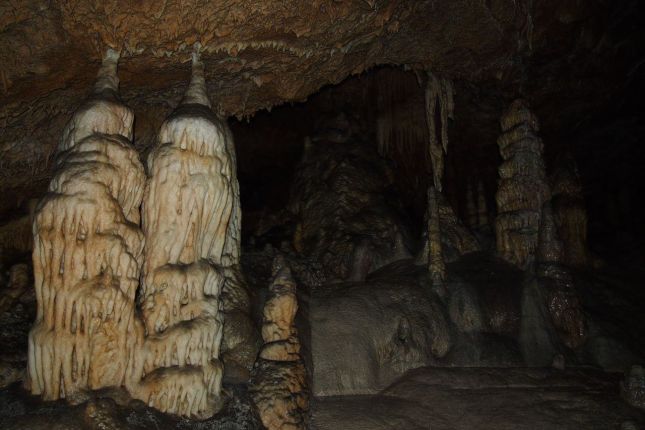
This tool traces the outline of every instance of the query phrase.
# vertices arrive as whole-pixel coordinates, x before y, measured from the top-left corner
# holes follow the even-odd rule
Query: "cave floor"
[[[569,369],[561,371],[555,369],[445,368],[422,368],[411,371],[399,381],[377,395],[355,396],[339,396],[316,398],[312,405],[311,429],[320,430],[344,429],[349,430],[431,429],[436,430],[483,429],[508,430],[527,429],[645,429],[645,414],[623,402],[619,394],[619,374],[611,374],[591,369]]]

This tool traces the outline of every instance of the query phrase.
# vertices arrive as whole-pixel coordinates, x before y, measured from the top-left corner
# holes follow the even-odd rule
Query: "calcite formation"
[[[445,198],[434,190],[436,196],[429,200],[437,208],[428,206],[428,211],[426,217],[429,227],[422,235],[424,245],[421,251],[417,257],[417,264],[428,264],[429,260],[432,263],[433,258],[429,258],[431,251],[439,255],[434,257],[434,259],[440,257],[446,263],[455,262],[459,257],[482,249],[477,239],[458,217],[457,217],[452,208]],[[432,231],[432,244],[428,237],[428,231]],[[431,218],[432,216],[436,217],[438,224]],[[440,254],[435,249],[439,247]]]
[[[550,192],[545,173],[543,158],[543,142],[536,134],[539,130],[538,120],[530,110],[526,102],[519,99],[514,101],[501,118],[501,126],[503,133],[498,140],[499,151],[504,161],[499,168],[500,181],[496,196],[497,208],[497,216],[495,225],[497,250],[501,258],[521,268],[526,268],[530,263],[534,263],[538,244],[542,207],[550,198]]]
[[[305,144],[303,157],[297,168],[289,202],[290,211],[299,218],[293,241],[294,248],[315,261],[319,261],[324,268],[327,279],[346,280],[362,280],[370,272],[398,259],[409,257],[409,236],[394,198],[388,198],[391,173],[373,146],[360,140],[360,136],[343,131],[334,134],[346,136],[344,143],[330,141],[330,130],[336,130],[340,122],[334,117],[323,121],[312,142]]]
[[[536,269],[536,274],[545,295],[546,305],[555,329],[560,339],[568,348],[575,349],[583,345],[586,340],[587,334],[586,323],[580,298],[575,288],[574,281],[569,269],[564,264],[564,253],[562,244],[557,235],[557,231],[550,202],[546,202],[542,211]]]
[[[432,184],[428,189],[427,212],[426,216],[428,221],[427,231],[428,247],[428,268],[433,284],[439,285],[446,279],[446,271],[441,242],[441,235],[439,211],[439,196],[442,191],[442,183],[444,168],[444,157],[448,147],[448,119],[453,117],[454,105],[452,84],[449,80],[437,77],[432,73],[428,71],[425,92],[425,105],[426,121],[428,129],[428,150],[431,161],[433,179]],[[436,119],[438,115],[440,119],[440,127],[437,126]]]
[[[625,376],[624,380],[620,384],[622,398],[633,407],[645,410],[645,370],[642,366],[636,365],[631,367]]]
[[[5,288],[0,288],[0,313],[10,308],[16,300],[20,298],[26,292],[30,285],[30,269],[27,264],[21,264],[12,265],[9,271],[8,283]]]
[[[28,386],[31,392],[50,400],[67,397],[85,389],[96,389],[109,386],[134,386],[138,378],[134,365],[144,330],[135,313],[135,295],[138,287],[143,247],[143,236],[139,228],[139,209],[144,191],[145,175],[137,153],[130,143],[132,137],[133,113],[118,99],[117,53],[109,50],[104,58],[92,96],[78,109],[65,129],[59,148],[57,167],[47,194],[38,205],[33,225],[34,241],[33,259],[37,308],[36,320],[29,336]]]
[[[587,227],[588,221],[582,186],[575,164],[572,162],[557,169],[551,177],[552,201],[554,220],[563,245],[564,261],[567,265],[574,267],[583,267],[591,263],[587,243]]]
[[[427,231],[427,238],[428,248],[427,259],[428,269],[433,285],[440,285],[446,279],[446,269],[442,251],[441,234],[439,213],[438,192],[434,186],[430,186],[428,190],[428,205],[427,218],[428,222]]]
[[[224,282],[224,268],[239,262],[240,217],[238,184],[235,173],[235,160],[232,136],[226,125],[213,114],[206,90],[202,63],[194,53],[192,80],[181,104],[162,126],[158,138],[158,145],[148,158],[149,179],[143,204],[143,228],[146,240],[145,261],[143,269],[142,309],[146,330],[146,338],[142,359],[144,379],[134,394],[161,411],[190,416],[209,416],[214,410],[219,396],[223,369],[219,356],[224,322],[220,313],[219,298]]]
[[[290,270],[282,256],[278,255],[274,260],[273,267],[274,277],[269,289],[269,296],[264,306],[263,317],[262,336],[264,343],[252,373],[250,392],[259,410],[263,425],[270,430],[290,430],[305,429],[306,415],[309,405],[309,397],[304,363],[300,354],[300,343],[295,325],[295,319],[298,308],[295,283]]]
[[[487,202],[483,182],[479,181],[477,184],[476,190],[469,182],[466,195],[467,213],[466,220],[469,227],[475,229],[488,227],[489,223]]]

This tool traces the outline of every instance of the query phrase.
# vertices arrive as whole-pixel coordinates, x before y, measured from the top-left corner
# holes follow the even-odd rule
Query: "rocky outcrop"
[[[306,370],[300,352],[300,343],[295,325],[295,318],[298,307],[295,284],[290,270],[282,256],[276,256],[273,265],[274,278],[269,289],[269,296],[264,306],[263,317],[262,336],[264,343],[252,373],[250,384],[251,395],[259,410],[260,416],[265,427],[270,430],[305,429],[309,402]]]
[[[329,130],[336,130],[340,126],[337,118],[330,118],[320,126],[314,142],[306,143],[303,157],[298,166],[292,188],[289,206],[291,211],[298,216],[299,221],[293,240],[294,248],[300,252],[323,265],[328,280],[362,280],[370,272],[392,261],[409,256],[408,233],[399,215],[395,197],[389,198],[389,171],[374,147],[360,140],[359,136],[346,130],[336,133],[346,137],[343,143],[329,140]]]
[[[497,206],[497,216],[495,225],[497,250],[501,258],[521,268],[525,268],[535,260],[538,244],[542,206],[550,199],[550,192],[546,178],[542,156],[543,150],[542,140],[536,134],[539,129],[538,120],[523,100],[518,99],[514,101],[501,118],[502,135],[498,139],[499,150],[504,161],[499,168],[500,181],[496,196]]]
[[[632,406],[641,409],[645,410],[645,371],[642,366],[632,366],[621,383],[620,385],[622,398]]]
[[[36,293],[38,306],[36,320],[29,336],[29,387],[31,392],[50,400],[67,397],[83,390],[122,385],[131,386],[137,383],[137,375],[133,367],[144,329],[135,315],[135,299],[142,260],[143,236],[139,228],[139,209],[144,189],[145,175],[137,153],[131,145],[133,113],[118,100],[117,52],[107,51],[92,96],[75,114],[65,129],[59,150],[56,172],[47,194],[38,205],[33,225],[34,239],[33,261]]]

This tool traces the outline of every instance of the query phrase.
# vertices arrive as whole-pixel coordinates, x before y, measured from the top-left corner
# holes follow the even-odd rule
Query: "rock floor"
[[[430,429],[435,430],[486,429],[496,430],[613,429],[645,429],[645,414],[623,402],[619,394],[619,376],[590,369],[570,369],[563,371],[552,369],[443,368],[422,368],[409,372],[405,377],[379,394],[371,396],[345,396],[318,398],[313,402],[311,428],[317,430],[345,429],[350,430]]]

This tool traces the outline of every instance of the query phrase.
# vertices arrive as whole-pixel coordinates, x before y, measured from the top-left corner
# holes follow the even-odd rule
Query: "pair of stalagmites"
[[[226,124],[214,115],[207,96],[202,62],[194,53],[192,78],[182,103],[161,127],[158,144],[148,159],[148,178],[131,142],[133,135],[133,112],[118,100],[117,53],[109,50],[104,60],[92,95],[74,115],[63,133],[55,174],[45,198],[40,202],[34,222],[34,272],[38,307],[36,320],[29,337],[29,385],[32,393],[51,399],[66,398],[84,390],[122,385],[133,396],[162,411],[192,417],[210,417],[218,407],[223,369],[220,350],[224,330],[223,313],[227,310],[219,295],[228,288],[237,288],[229,275],[239,261],[240,233],[239,189],[232,136]]]

